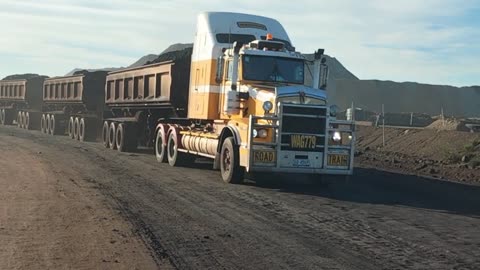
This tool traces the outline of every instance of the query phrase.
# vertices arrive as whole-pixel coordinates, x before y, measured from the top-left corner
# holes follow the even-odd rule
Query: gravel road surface
[[[359,168],[348,182],[334,182],[327,186],[319,185],[297,184],[291,176],[284,176],[281,182],[263,181],[257,183],[250,181],[242,185],[226,185],[220,179],[219,172],[210,170],[211,166],[208,162],[199,162],[188,168],[174,168],[158,163],[147,150],[134,153],[120,153],[105,148],[99,143],[80,143],[61,136],[48,136],[36,131],[26,131],[11,127],[0,127],[0,210],[0,269],[7,269],[14,264],[22,265],[23,258],[29,263],[48,255],[55,259],[54,251],[71,248],[66,259],[74,260],[87,245],[74,244],[86,234],[97,240],[93,248],[108,246],[117,233],[110,228],[115,225],[132,240],[119,247],[117,259],[128,267],[151,268],[149,258],[154,264],[153,268],[202,269],[480,269],[480,187]],[[27,192],[34,193],[27,202],[17,205],[3,189],[13,187],[12,170],[21,170],[22,178],[32,178],[14,191],[18,197]],[[60,187],[69,186],[75,196],[61,200],[54,205],[40,194],[53,181]],[[84,264],[74,268],[90,268],[94,265],[101,267],[102,259],[115,261],[116,257],[90,256],[82,255]],[[55,221],[58,207],[75,229]],[[99,211],[108,211],[109,221],[90,221]],[[69,268],[62,264],[52,264],[44,263],[47,268]],[[11,223],[12,212],[16,212],[15,218],[24,223]],[[31,247],[20,249],[14,247],[20,242]],[[54,231],[43,226],[52,223],[57,226]],[[23,239],[26,221],[29,236]],[[27,221],[25,215],[35,215],[34,219]],[[51,237],[35,238],[42,233]],[[31,248],[37,252],[27,257]],[[49,249],[53,241],[57,249]],[[5,265],[5,258],[11,258]]]

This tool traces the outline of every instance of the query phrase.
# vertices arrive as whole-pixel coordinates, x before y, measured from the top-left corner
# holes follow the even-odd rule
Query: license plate
[[[340,166],[344,167],[348,166],[348,160],[349,156],[348,155],[334,154],[329,154],[328,156],[327,165],[330,166]]]
[[[293,134],[290,139],[291,139],[290,143],[292,148],[301,149],[315,149],[316,147],[316,136],[312,135],[305,135]]]
[[[276,159],[275,158],[275,152],[271,151],[254,151],[253,154],[253,159],[254,163],[274,163]]]
[[[310,167],[310,160],[306,159],[295,159],[293,162],[293,166],[298,167]]]

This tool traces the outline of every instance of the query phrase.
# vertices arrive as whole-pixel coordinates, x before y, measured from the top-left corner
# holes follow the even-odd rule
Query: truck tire
[[[47,114],[45,119],[46,123],[46,134],[48,134],[49,136],[50,132],[50,114]]]
[[[44,133],[45,135],[46,131],[46,118],[45,114],[42,114],[41,119],[40,127],[41,133]]]
[[[28,130],[31,128],[30,118],[30,114],[29,112],[25,112],[24,123],[24,127],[27,131]]]
[[[25,112],[21,111],[20,114],[20,128],[24,129],[25,127]]]
[[[103,145],[106,147],[104,148],[109,148],[109,133],[108,135],[109,129],[109,125],[108,121],[104,121],[104,123],[102,129],[102,137]]]
[[[220,168],[221,174],[223,181],[227,183],[238,184],[243,182],[244,178],[244,172],[245,172],[244,168],[240,166],[239,161],[239,151],[238,146],[235,146],[233,137],[228,137],[223,142],[220,154]]]
[[[166,143],[165,145],[164,138],[165,138],[164,129],[160,128],[157,133],[156,135],[155,144],[155,154],[157,161],[163,163],[167,162]]]
[[[194,158],[192,155],[184,153],[178,151],[179,141],[178,143],[178,138],[176,132],[172,131],[174,132],[170,132],[170,134],[168,138],[167,147],[167,158],[169,165],[175,167],[180,166],[184,166],[188,165],[193,162]]]
[[[113,121],[110,125],[108,134],[109,142],[109,146],[110,148],[115,150],[116,148],[116,141],[115,143],[116,135],[116,126],[114,122]]]
[[[51,114],[53,115],[50,115],[49,124],[50,122],[49,127],[50,135],[55,135],[57,134],[57,130],[56,123],[55,115]]]
[[[23,127],[21,125],[21,112],[20,110],[17,114],[17,127],[19,128]]]
[[[78,135],[79,141],[83,142],[87,140],[88,140],[86,131],[87,125],[86,127],[86,122],[85,118],[81,117],[83,118],[79,118]]]
[[[126,132],[125,125],[121,123],[119,123],[116,128],[115,137],[115,141],[116,147],[119,152],[125,152],[127,151],[127,147],[126,142],[127,142],[126,137]]]
[[[73,128],[74,138],[75,140],[79,140],[80,126],[80,121],[78,117],[75,117],[74,119],[74,123]]]
[[[74,139],[75,138],[74,131],[74,119],[75,118],[71,117],[70,116],[67,129],[68,135],[71,139]]]

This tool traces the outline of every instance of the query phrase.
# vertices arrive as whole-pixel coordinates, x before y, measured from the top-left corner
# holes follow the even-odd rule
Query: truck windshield
[[[249,55],[243,55],[242,60],[243,68],[242,66],[243,78],[244,80],[248,80],[268,82],[279,82],[286,83],[303,84],[304,80],[304,60],[279,57]]]

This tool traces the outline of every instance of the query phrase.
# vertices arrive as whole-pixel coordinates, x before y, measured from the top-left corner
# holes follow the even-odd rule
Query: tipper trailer
[[[35,76],[24,79],[4,80],[0,80],[0,124],[5,125],[10,125],[16,123],[18,127],[28,129],[38,129],[40,126],[39,115],[41,114],[42,106],[42,92],[43,82],[48,77],[42,76]]]
[[[107,73],[106,71],[85,72],[70,76],[60,77],[56,77],[45,80],[43,87],[43,112],[40,119],[42,133],[54,135],[62,135],[67,134],[70,138],[82,141],[89,140],[93,140],[100,135],[101,126],[105,107],[104,102],[105,91],[104,90]]]
[[[244,172],[293,173],[306,174],[317,180],[322,175],[351,175],[353,171],[353,156],[355,135],[353,122],[335,120],[335,106],[329,106],[325,88],[328,74],[322,49],[316,52],[313,71],[309,68],[305,59],[292,45],[288,36],[281,24],[274,19],[246,14],[219,12],[211,12],[198,15],[196,35],[191,55],[137,68],[111,72],[107,77],[105,101],[113,115],[104,120],[102,132],[105,146],[123,151],[136,147],[138,142],[154,146],[156,158],[160,162],[168,162],[172,167],[190,162],[197,156],[214,159],[214,168],[220,169],[223,181],[231,183],[242,182]],[[305,72],[311,73],[313,77],[313,87],[304,86]]]

